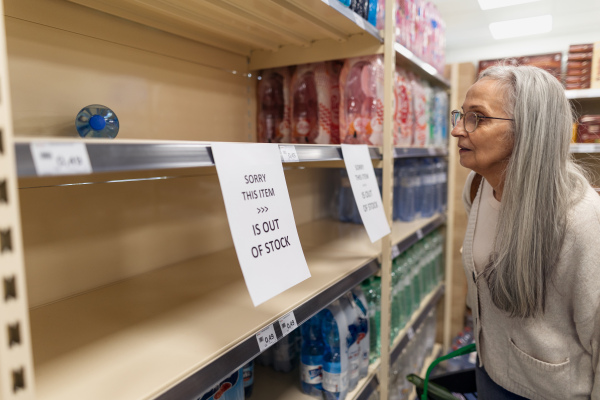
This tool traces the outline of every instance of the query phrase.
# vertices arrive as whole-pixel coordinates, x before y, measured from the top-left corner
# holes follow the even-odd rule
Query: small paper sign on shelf
[[[346,169],[348,174],[352,190],[359,212],[368,235],[372,243],[387,235],[391,231],[383,209],[383,205],[379,188],[370,156],[368,147],[365,145],[352,145],[342,144],[341,147]]]
[[[37,176],[64,175],[92,174],[92,169],[91,164],[85,143],[31,143],[30,149]]]
[[[279,148],[281,156],[283,162],[298,162],[300,161],[298,155],[296,151],[295,146],[291,145],[279,145]]]
[[[262,352],[277,342],[277,337],[272,323],[257,333],[256,336],[259,348],[261,352]]]
[[[282,331],[283,336],[285,336],[297,328],[297,324],[294,313],[295,312],[291,311],[279,319],[279,323]]]
[[[298,235],[282,165],[278,144],[255,144],[223,143],[212,143],[212,150],[234,244],[242,272],[253,304],[257,306],[308,278],[310,274]]]

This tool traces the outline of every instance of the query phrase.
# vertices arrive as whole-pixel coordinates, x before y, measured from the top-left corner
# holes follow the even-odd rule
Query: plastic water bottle
[[[417,169],[413,161],[409,160],[400,160],[398,163],[398,183],[397,194],[395,193],[396,202],[398,210],[398,219],[408,222],[415,219],[416,209],[416,192],[419,185],[419,178],[417,173]]]
[[[324,396],[326,400],[344,400],[348,390],[348,352],[346,339],[348,335],[348,324],[344,313],[338,300],[336,300],[325,309],[322,320],[322,333],[324,341],[323,370],[323,379],[322,383]]]
[[[369,0],[368,3],[368,17],[367,19],[370,24],[376,27],[377,27],[377,12],[378,0]]]
[[[357,311],[359,320],[359,339],[358,339],[360,355],[359,356],[359,380],[367,376],[368,372],[370,349],[370,337],[368,304],[364,293],[361,288],[358,286],[352,289],[352,295],[358,307]]]
[[[369,316],[369,325],[370,333],[369,337],[370,345],[370,352],[369,361],[371,363],[378,359],[380,355],[380,319],[381,309],[380,305],[381,291],[381,277],[374,276],[364,281],[361,285],[367,300]]]
[[[444,147],[447,140],[448,132],[447,118],[448,112],[448,95],[443,89],[436,89],[433,100],[433,120],[434,142],[434,146],[439,147]]]
[[[436,185],[436,172],[434,163],[431,158],[426,158],[423,160],[422,179],[422,195],[420,213],[422,218],[430,218],[436,211],[435,203]]]
[[[363,18],[366,19],[368,18],[368,0],[352,0],[351,3],[350,8],[357,14]]]
[[[116,115],[112,110],[105,106],[96,104],[89,105],[80,110],[76,117],[75,122],[76,128],[81,138],[93,137],[98,138],[114,138],[117,136],[119,129],[119,121]]]
[[[297,350],[296,343],[297,331],[294,330],[273,345],[273,367],[276,371],[285,372],[289,372],[293,370],[297,363]]]
[[[322,339],[322,331],[321,326],[322,322],[323,312],[320,312],[304,323],[301,327],[302,344],[301,349],[301,384],[302,392],[313,397],[322,398],[322,381],[323,359],[324,345]]]
[[[253,389],[254,377],[254,359],[243,366],[242,370],[243,376],[244,394],[246,399],[250,398],[252,394]]]
[[[347,342],[349,367],[348,374],[348,390],[351,391],[357,386],[359,378],[359,345],[358,341],[360,328],[355,304],[351,294],[347,293],[338,299],[346,316],[348,324],[348,331]]]
[[[240,368],[232,373],[207,391],[197,399],[201,400],[244,400],[244,386],[242,369]]]
[[[340,186],[338,204],[338,217],[341,222],[349,222],[360,223],[362,222],[354,197],[346,169],[340,169]]]

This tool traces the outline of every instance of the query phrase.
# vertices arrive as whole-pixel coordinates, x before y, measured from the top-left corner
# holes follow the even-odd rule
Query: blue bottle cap
[[[106,122],[104,118],[100,115],[93,115],[89,120],[89,125],[90,125],[92,129],[99,131],[105,128],[106,124]]]

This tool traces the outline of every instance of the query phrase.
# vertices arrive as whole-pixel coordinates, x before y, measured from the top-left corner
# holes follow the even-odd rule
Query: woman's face
[[[476,130],[466,133],[462,118],[453,129],[451,134],[458,139],[460,162],[462,166],[473,170],[486,178],[492,185],[500,184],[513,148],[513,139],[510,133],[511,121],[492,119],[479,119]],[[510,118],[503,110],[504,89],[493,80],[484,78],[473,85],[468,91],[462,107],[462,113],[474,112],[481,116],[501,118]]]

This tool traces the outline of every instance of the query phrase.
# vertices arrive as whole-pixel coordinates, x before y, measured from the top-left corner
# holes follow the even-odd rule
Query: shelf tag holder
[[[80,142],[70,143],[52,143],[47,142],[43,143],[31,143],[30,149],[36,172],[39,176],[92,174],[92,168],[87,149],[85,144]]]
[[[285,336],[297,328],[297,324],[294,313],[295,312],[291,311],[285,315],[278,320],[283,336]]]
[[[261,353],[267,349],[277,342],[277,337],[274,328],[273,324],[269,324],[268,326],[259,331],[256,335],[257,341]]]

